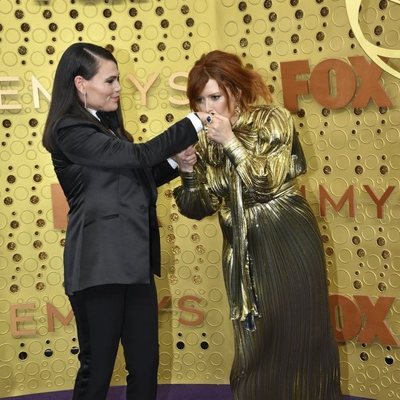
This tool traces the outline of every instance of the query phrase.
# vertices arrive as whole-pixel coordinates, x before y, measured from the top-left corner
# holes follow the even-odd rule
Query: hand
[[[178,164],[180,172],[193,172],[193,166],[196,164],[197,160],[196,152],[194,146],[189,146],[189,147],[172,157]]]
[[[204,127],[205,126],[209,123],[210,118],[212,118],[212,115],[209,113],[197,111],[196,114],[200,119]]]
[[[213,112],[206,127],[207,137],[209,140],[224,146],[226,144],[234,138],[234,134],[232,130],[231,124],[229,119],[220,114],[215,113]]]

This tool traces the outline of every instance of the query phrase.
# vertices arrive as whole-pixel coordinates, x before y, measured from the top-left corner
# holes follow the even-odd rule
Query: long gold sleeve
[[[203,180],[199,178],[200,171],[196,170],[191,173],[185,172],[181,173],[181,179],[182,185],[173,190],[173,194],[180,213],[190,218],[199,220],[207,216],[214,214],[219,208],[221,203],[219,199],[208,191],[206,183],[203,175]]]
[[[293,134],[293,125],[291,117],[286,110],[279,108],[272,108],[267,111],[263,109],[249,117],[245,115],[238,120],[234,128],[236,137],[223,148],[225,152],[241,179],[245,191],[257,202],[267,202],[279,190],[286,179],[291,169],[292,158],[291,154]]]

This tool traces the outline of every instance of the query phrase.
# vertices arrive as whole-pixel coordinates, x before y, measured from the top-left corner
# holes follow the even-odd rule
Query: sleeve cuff
[[[186,189],[195,189],[197,188],[197,184],[196,173],[194,172],[182,172],[180,173],[182,184]]]
[[[231,140],[224,146],[224,150],[226,154],[232,163],[236,166],[244,159],[246,158],[247,154],[246,150],[238,139],[236,137]]]
[[[189,118],[197,132],[201,131],[203,128],[202,122],[201,121],[199,117],[193,112],[191,113],[190,113],[185,117]]]
[[[178,163],[174,160],[172,158],[168,158],[167,160],[170,165],[173,169],[176,169],[178,167]]]

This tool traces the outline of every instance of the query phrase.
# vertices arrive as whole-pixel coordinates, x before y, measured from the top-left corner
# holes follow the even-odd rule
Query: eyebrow
[[[121,75],[119,74],[117,75],[111,75],[105,78],[105,80],[114,79],[119,77]]]

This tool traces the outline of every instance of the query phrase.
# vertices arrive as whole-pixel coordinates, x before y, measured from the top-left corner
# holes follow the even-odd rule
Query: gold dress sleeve
[[[181,213],[189,218],[200,219],[217,212],[221,205],[221,199],[228,196],[230,181],[227,169],[233,167],[240,178],[248,199],[255,202],[268,202],[280,189],[286,180],[305,172],[305,161],[297,136],[293,137],[294,127],[292,117],[288,111],[280,107],[258,107],[255,112],[243,113],[233,127],[235,137],[225,148],[214,143],[208,141],[204,132],[199,135],[199,141],[197,145],[198,160],[193,173],[181,173],[182,185],[174,190],[174,196],[178,207]],[[299,149],[293,154],[293,147]],[[230,161],[228,166],[226,159]]]
[[[193,172],[181,172],[181,185],[173,190],[173,193],[176,203],[181,214],[193,219],[200,220],[205,217],[213,214],[219,210],[221,203],[221,199],[210,191],[208,184],[207,169],[207,165],[201,157],[201,146],[197,145],[198,160]],[[205,140],[205,136],[203,132],[203,141]]]
[[[234,127],[235,137],[224,149],[229,159],[235,168],[237,173],[240,177],[244,188],[255,202],[268,202],[280,189],[290,175],[294,175],[293,171],[295,168],[294,164],[296,161],[292,156],[293,133],[294,129],[292,118],[288,111],[282,108],[277,107],[268,109],[261,109],[250,115],[245,114],[239,118]]]

